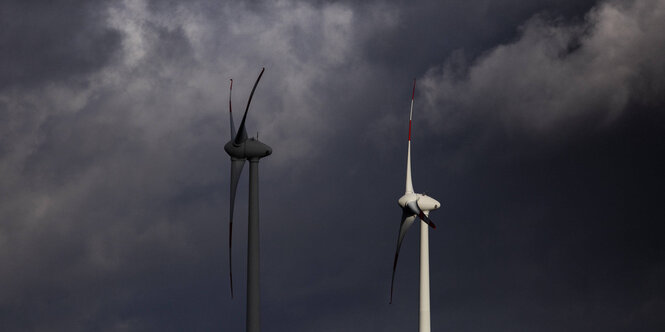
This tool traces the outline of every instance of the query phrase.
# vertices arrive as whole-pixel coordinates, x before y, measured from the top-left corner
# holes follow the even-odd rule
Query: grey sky
[[[417,321],[417,235],[407,235],[400,255],[393,305],[388,305],[390,274],[400,215],[396,202],[404,186],[408,110],[412,79],[417,79],[413,135],[413,185],[444,203],[432,216],[439,227],[431,233],[432,329],[464,331],[661,331],[665,325],[665,264],[663,188],[665,107],[665,2],[656,0],[594,1],[478,1],[474,2],[374,1],[361,4],[345,1],[253,1],[244,3],[204,1],[31,2],[1,1],[0,7],[0,331],[122,331],[241,330],[244,325],[244,285],[247,189],[246,169],[237,193],[234,250],[236,299],[230,300],[227,263],[229,162],[222,145],[230,138],[226,108],[229,78],[233,78],[236,124],[260,67],[267,69],[254,97],[247,124],[248,133],[273,146],[273,155],[261,162],[262,325],[265,331],[395,331],[415,328]]]

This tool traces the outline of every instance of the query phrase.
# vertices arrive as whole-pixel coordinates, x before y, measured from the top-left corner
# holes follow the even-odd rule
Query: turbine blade
[[[414,79],[412,94],[411,104],[410,108],[409,125],[408,139],[407,162],[406,187],[405,192],[408,193],[413,193],[414,191],[412,182],[411,169],[411,133],[412,117],[414,101],[416,80]]]
[[[390,303],[392,303],[393,292],[396,267],[401,246],[402,242],[407,231],[414,222],[416,216],[406,209],[403,209],[397,245],[395,254],[391,280]]]
[[[238,182],[246,159],[232,159],[231,170],[230,195],[230,204],[229,209],[230,213],[229,222],[229,266],[230,280],[231,296],[233,299],[233,290],[232,267],[232,229],[233,221],[234,205]]]
[[[231,135],[231,139],[234,139],[236,135],[232,112],[232,105],[231,101],[232,87],[233,81],[234,80],[230,79],[229,99],[229,109],[230,123]]]
[[[427,223],[432,229],[436,229],[436,225],[433,222],[428,216],[428,215],[421,211],[418,216],[421,220]]]
[[[407,203],[407,206],[412,213],[418,216],[421,220],[425,222],[431,227],[435,230],[436,226],[424,211],[418,207],[417,200],[415,201],[411,201]]]
[[[242,119],[238,132],[235,138],[235,144],[239,144],[243,142],[247,139],[247,134],[246,130],[245,125],[246,118],[251,101],[256,88],[260,80],[265,69],[266,68],[262,68],[262,70],[259,75],[254,85],[249,97],[245,112]]]

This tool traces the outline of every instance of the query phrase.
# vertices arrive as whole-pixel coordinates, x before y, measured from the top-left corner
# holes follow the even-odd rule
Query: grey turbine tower
[[[260,331],[260,304],[259,281],[259,209],[258,164],[260,159],[273,153],[271,147],[261,142],[256,138],[248,138],[245,123],[252,97],[265,68],[263,68],[256,81],[251,91],[241,123],[236,134],[232,114],[231,103],[232,79],[229,97],[229,109],[231,133],[231,139],[224,148],[231,158],[230,207],[229,232],[229,263],[231,294],[233,299],[233,286],[231,256],[234,203],[237,187],[242,170],[246,160],[250,161],[249,188],[248,235],[247,293],[246,331],[251,332]]]
[[[429,217],[429,212],[439,208],[441,205],[437,200],[424,194],[414,192],[411,175],[411,127],[415,89],[415,79],[414,81],[409,121],[409,131],[407,156],[406,179],[405,194],[399,198],[398,203],[402,210],[401,222],[398,237],[397,245],[394,260],[391,283],[390,301],[392,304],[393,287],[397,262],[401,245],[407,230],[414,224],[415,220],[419,219],[421,239],[420,248],[420,299],[419,322],[419,332],[430,332],[430,306],[429,273],[429,262],[428,227],[435,228],[434,224]]]

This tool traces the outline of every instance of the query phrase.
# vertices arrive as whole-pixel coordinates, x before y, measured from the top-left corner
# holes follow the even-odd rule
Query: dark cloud
[[[95,3],[87,1],[68,1],[59,3],[23,1],[4,1],[0,6],[0,48],[3,54],[0,69],[0,90],[10,87],[31,86],[40,83],[58,81],[87,74],[95,71],[106,64],[114,55],[121,41],[119,34],[114,30],[104,25],[103,7]]]
[[[404,184],[406,122],[412,77],[418,77],[413,136],[414,185],[439,199],[445,207],[432,215],[440,227],[431,233],[433,329],[450,330],[662,330],[664,254],[661,199],[663,155],[663,5],[651,0],[603,2],[515,1],[462,3],[257,1],[244,3],[136,1],[50,4],[3,2],[0,42],[3,48],[0,92],[0,328],[5,331],[42,330],[176,331],[187,330],[241,330],[244,325],[244,287],[247,178],[243,174],[237,199],[234,256],[236,299],[230,300],[227,271],[228,159],[222,147],[229,138],[226,106],[228,79],[233,77],[236,124],[260,67],[266,67],[247,121],[250,136],[258,131],[275,153],[261,162],[262,311],[264,331],[406,330],[417,325],[417,235],[407,235],[397,273],[394,305],[388,305],[390,273],[399,221],[396,201]]]
[[[518,127],[525,131],[548,134],[579,122],[602,125],[612,121],[633,101],[661,105],[663,100],[658,91],[662,91],[665,69],[660,60],[665,54],[662,47],[664,26],[662,4],[657,1],[636,1],[632,2],[609,2],[598,5],[587,14],[583,23],[568,23],[561,19],[551,19],[541,16],[535,16],[522,26],[519,39],[493,48],[469,64],[463,62],[463,56],[453,57],[442,67],[430,70],[424,82],[430,110],[436,110],[428,114],[454,126],[458,117],[483,117],[510,127]],[[573,132],[581,129],[573,126]]]

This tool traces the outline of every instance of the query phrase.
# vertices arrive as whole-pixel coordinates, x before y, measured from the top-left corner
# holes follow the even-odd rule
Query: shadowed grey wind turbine
[[[249,187],[248,238],[247,289],[247,306],[246,327],[248,332],[256,332],[260,330],[259,261],[259,210],[258,165],[260,158],[266,157],[272,153],[272,148],[255,138],[248,138],[245,123],[251,101],[256,88],[265,68],[263,68],[256,81],[251,91],[241,123],[236,134],[234,125],[231,105],[232,79],[231,82],[229,98],[229,109],[231,133],[231,139],[224,148],[231,158],[230,206],[229,229],[229,263],[231,294],[233,299],[232,263],[231,258],[233,217],[235,197],[238,183],[245,161],[249,160],[250,164]]]
[[[409,121],[406,180],[406,187],[405,194],[397,201],[402,209],[402,215],[394,261],[391,283],[390,303],[392,303],[394,281],[397,262],[401,245],[407,231],[417,218],[421,220],[420,226],[421,232],[420,261],[420,301],[419,332],[430,332],[430,326],[429,267],[428,227],[436,228],[434,224],[428,216],[430,211],[437,209],[442,205],[437,200],[424,194],[414,193],[411,175],[411,128],[415,89],[415,81],[414,79]]]

